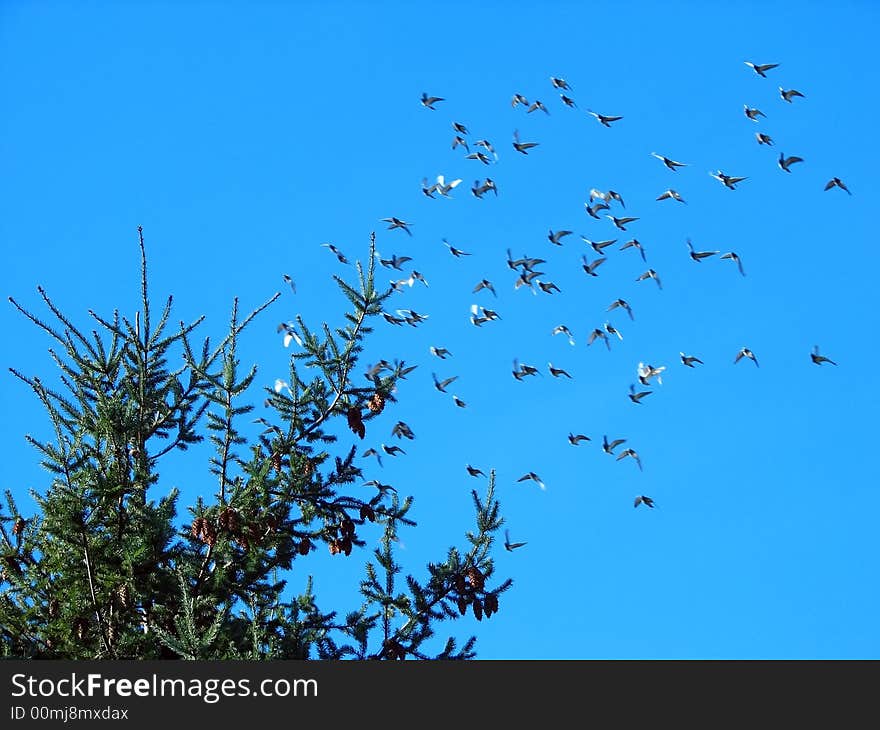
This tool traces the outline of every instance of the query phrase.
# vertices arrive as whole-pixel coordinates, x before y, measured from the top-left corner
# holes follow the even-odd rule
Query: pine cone
[[[26,522],[23,518],[19,516],[15,521],[13,527],[12,531],[13,535],[18,535],[22,533]]]
[[[475,598],[472,603],[472,607],[475,618],[479,621],[483,620],[482,619],[483,613],[483,607],[479,599]]]
[[[467,589],[465,581],[461,574],[456,574],[454,577],[454,583],[456,590],[460,593],[464,593]]]
[[[273,452],[271,458],[273,467],[278,474],[280,474],[283,466],[282,457],[280,452]]]
[[[496,595],[491,594],[484,597],[483,602],[484,611],[487,618],[498,611],[498,600]]]
[[[371,506],[367,505],[363,505],[360,509],[360,516],[362,520],[368,520],[371,522],[375,522],[375,513]]]
[[[358,435],[362,440],[365,436],[365,426],[362,420],[361,411],[359,407],[353,406],[347,411],[347,417],[348,425],[352,432]]]
[[[352,520],[347,517],[342,520],[340,524],[340,529],[343,535],[349,537],[353,536],[355,531],[355,526]]]
[[[469,601],[465,596],[459,597],[457,602],[459,611],[462,616],[466,615],[468,604],[469,606]]]
[[[304,556],[308,554],[311,547],[311,543],[308,537],[304,537],[300,542],[297,549],[300,555]]]
[[[191,534],[193,538],[203,540],[204,532],[208,522],[206,518],[202,517],[194,519],[191,526]]]
[[[367,406],[371,412],[377,414],[381,413],[384,409],[386,401],[384,397],[379,392],[375,392],[368,402]]]
[[[219,516],[218,521],[220,528],[234,534],[238,534],[241,527],[240,519],[237,511],[232,508],[227,507]]]
[[[346,556],[350,556],[352,549],[352,542],[350,537],[346,536],[341,540],[340,544],[340,548]]]
[[[485,578],[481,572],[476,566],[472,566],[467,571],[467,576],[474,590],[478,591],[482,591],[485,583]]]

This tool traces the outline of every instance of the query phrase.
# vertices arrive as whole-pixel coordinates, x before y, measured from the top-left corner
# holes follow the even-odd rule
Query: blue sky
[[[414,496],[419,528],[403,534],[403,564],[416,573],[472,525],[470,490],[485,483],[466,474],[465,463],[497,471],[499,496],[512,538],[529,545],[498,557],[498,573],[516,581],[491,620],[464,619],[448,629],[476,633],[480,658],[878,658],[874,448],[878,395],[865,376],[878,357],[872,182],[877,163],[874,32],[879,10],[870,2],[818,3],[700,3],[544,4],[193,3],[7,2],[0,7],[0,184],[3,293],[40,313],[39,284],[76,322],[87,323],[87,310],[132,316],[138,305],[137,225],[144,225],[155,305],[174,294],[176,320],[208,315],[202,334],[222,337],[234,296],[247,311],[281,290],[284,295],[245,333],[241,360],[259,365],[261,388],[286,375],[288,353],[274,327],[299,313],[311,324],[341,324],[346,303],[330,276],[354,274],[320,243],[332,242],[351,260],[365,258],[372,230],[381,256],[410,255],[404,272],[379,268],[380,282],[421,271],[430,285],[408,287],[388,304],[430,315],[416,328],[378,322],[363,364],[397,357],[419,366],[401,385],[398,404],[372,423],[361,448],[392,442],[391,426],[402,419],[416,432],[400,457],[362,463],[365,473]],[[49,483],[22,435],[50,436],[43,410],[7,368],[49,376],[48,339],[7,304],[0,312],[4,337],[0,403],[16,416],[0,423],[5,450],[0,479],[28,512],[27,491]],[[358,604],[353,589],[364,558],[317,556],[290,575],[294,588],[313,570],[319,599],[341,610]],[[214,492],[204,463],[176,460],[163,475],[157,494],[178,485],[189,499]],[[547,259],[539,268],[562,292],[515,290],[505,251]],[[624,232],[584,211],[590,188],[618,190],[625,201],[601,212],[638,217]],[[454,121],[493,143],[499,159],[488,167],[451,147]],[[662,383],[638,406],[626,397],[640,361],[665,366]],[[618,239],[594,279],[582,272],[581,255],[596,256],[582,239]],[[637,450],[645,470],[601,452],[603,433]],[[687,255],[686,238],[699,250],[737,251],[747,275],[716,255],[696,264]],[[448,199],[424,197],[421,179],[464,179]],[[449,390],[468,402],[465,410],[432,388],[431,373],[459,378]],[[609,320],[624,340],[586,346],[588,332]],[[477,329],[468,319],[474,302],[496,310],[502,318]],[[550,114],[510,107],[514,92],[544,102]],[[543,374],[518,381],[511,376],[513,359],[540,367]],[[474,198],[470,183],[489,175],[500,194]],[[748,178],[731,191],[707,174],[717,169]],[[549,77],[565,78],[577,108],[565,107]],[[511,145],[514,130],[539,145],[522,156]],[[412,222],[412,237],[379,221],[390,215]],[[840,365],[815,366],[808,357],[814,344]],[[775,164],[780,152],[804,158],[787,174]],[[619,296],[631,303],[635,319],[605,308]],[[647,261],[620,246],[634,236],[645,246]],[[547,490],[515,480],[530,470],[541,475]],[[761,367],[733,358],[744,345],[754,350]],[[761,79],[743,62],[779,63]],[[605,129],[586,110],[624,117]],[[546,239],[549,230],[573,230],[557,248]],[[445,98],[431,111],[418,102],[423,92]],[[575,346],[550,331],[560,323],[573,330]],[[672,173],[651,151],[688,164]],[[680,364],[680,350],[704,360],[693,370]],[[482,277],[492,281],[498,294],[471,291]],[[654,199],[672,186],[688,203]],[[654,498],[656,509],[632,508],[640,493]],[[549,376],[548,361],[572,374],[572,381]],[[790,104],[780,98],[778,86],[804,93]],[[431,344],[452,350],[446,362],[429,355]],[[650,266],[664,284],[634,280]],[[745,117],[745,103],[765,113],[757,124]],[[571,447],[568,432],[587,434],[592,441]],[[822,188],[835,175],[853,192]],[[473,255],[452,258],[443,239]],[[295,296],[282,283],[283,272],[297,280]],[[757,145],[757,131],[771,135],[774,147]]]

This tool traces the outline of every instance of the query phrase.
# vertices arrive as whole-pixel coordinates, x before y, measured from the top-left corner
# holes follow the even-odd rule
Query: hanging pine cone
[[[340,541],[333,539],[328,542],[328,548],[331,555],[337,555],[341,550]]]
[[[468,605],[469,605],[469,600],[463,596],[459,596],[457,603],[460,614],[463,616],[466,614]]]
[[[282,457],[280,452],[277,451],[272,454],[271,458],[273,467],[276,473],[280,474],[283,466]]]
[[[349,536],[345,536],[340,542],[340,550],[347,556],[351,555],[352,547],[352,542]]]
[[[475,598],[472,603],[472,607],[475,618],[479,621],[481,621],[483,616],[483,608],[482,604],[479,599]]]
[[[467,571],[467,576],[474,590],[478,591],[482,591],[485,583],[485,578],[479,569],[475,566],[471,566]]]
[[[218,524],[221,528],[233,534],[238,534],[241,527],[240,519],[237,511],[232,508],[228,507],[222,511],[218,519]]]
[[[26,521],[20,516],[15,520],[12,531],[14,535],[18,535],[22,533],[24,529]]]
[[[340,523],[340,529],[343,535],[349,537],[353,536],[355,531],[355,526],[353,521],[346,516]]]
[[[464,578],[461,574],[456,574],[454,577],[454,583],[456,590],[460,593],[464,593],[467,588]]]
[[[375,513],[373,509],[370,505],[363,505],[360,509],[360,516],[362,520],[367,520],[371,522],[375,522]]]
[[[365,436],[365,426],[362,420],[361,410],[360,407],[354,406],[348,409],[347,416],[348,425],[352,432],[358,435],[362,440]]]
[[[386,401],[382,394],[377,391],[371,397],[367,404],[370,411],[376,414],[381,413],[384,409]]]
[[[484,613],[487,618],[490,618],[492,614],[497,613],[498,607],[497,595],[491,594],[484,597],[483,602]]]
[[[203,533],[208,521],[203,517],[199,517],[194,519],[191,526],[191,535],[195,538],[201,540],[203,539]]]
[[[300,555],[304,556],[308,554],[311,548],[311,543],[308,537],[304,537],[300,542],[297,549]]]

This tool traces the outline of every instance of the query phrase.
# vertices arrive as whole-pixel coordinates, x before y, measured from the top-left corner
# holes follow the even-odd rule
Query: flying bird
[[[445,238],[441,240],[448,249],[449,249],[451,254],[456,257],[466,256],[471,254],[455,247],[447,242]]]
[[[381,265],[385,267],[392,268],[396,270],[402,270],[402,265],[412,260],[412,258],[408,256],[398,256],[394,253],[390,259],[383,259],[380,254],[376,252],[376,257]]]
[[[534,472],[530,471],[522,476],[515,481],[519,482],[523,482],[529,480],[533,481],[543,490],[547,489],[545,485],[538,475]]]
[[[408,233],[411,237],[412,234],[408,227],[413,224],[405,222],[401,219],[392,216],[392,217],[383,218],[382,221],[389,223],[386,230],[391,230],[397,228],[401,229]]]
[[[827,191],[833,188],[833,187],[837,187],[845,191],[851,195],[851,193],[844,183],[838,177],[834,177],[825,184],[824,190]]]
[[[591,205],[590,203],[585,202],[584,205],[586,212],[592,217],[597,220],[601,219],[597,211],[610,209],[610,207],[605,201],[599,201]]]
[[[445,197],[450,197],[449,194],[454,188],[462,182],[462,179],[456,179],[447,183],[443,175],[438,175],[436,179],[437,181],[436,191],[441,195]]]
[[[451,356],[452,354],[448,349],[441,347],[430,346],[429,350],[431,354],[441,359],[446,359],[447,356]]]
[[[469,147],[466,140],[460,135],[455,135],[452,142],[451,149],[455,150],[454,149],[459,146],[463,146],[467,152],[470,152]]]
[[[434,109],[436,108],[432,105],[438,102],[445,101],[443,97],[430,96],[429,97],[427,93],[423,92],[420,99],[422,105],[430,109]]]
[[[606,348],[610,350],[610,342],[606,334],[602,329],[597,328],[592,331],[588,337],[587,344],[589,346],[597,339],[601,339],[606,343]]]
[[[511,552],[516,549],[526,545],[528,542],[521,542],[511,543],[509,536],[509,531],[505,528],[505,537],[504,546],[506,550]]]
[[[283,279],[290,287],[293,293],[296,294],[296,285],[293,279],[286,273],[282,275]]]
[[[568,96],[561,92],[560,97],[563,103],[570,108],[576,108],[576,104],[572,98]]]
[[[329,250],[335,254],[337,258],[340,263],[347,264],[349,260],[331,243],[322,243],[321,245],[329,248]]]
[[[601,124],[605,126],[610,128],[611,124],[612,123],[620,120],[624,117],[620,116],[608,116],[597,113],[591,110],[588,110],[588,113],[598,120]]]
[[[714,173],[710,172],[710,176],[718,180],[729,189],[734,190],[736,185],[737,184],[749,178],[746,177],[737,177],[725,174],[720,169]]]
[[[279,323],[276,329],[277,332],[284,332],[285,334],[283,340],[284,347],[288,347],[291,340],[295,341],[299,346],[303,346],[303,342],[301,338],[294,328],[294,325],[290,322]]]
[[[466,469],[470,475],[470,476],[475,477],[481,476],[485,477],[486,475],[478,468],[474,467],[469,464],[466,464]]]
[[[629,248],[634,248],[638,250],[643,260],[646,261],[645,249],[640,242],[636,239],[632,239],[626,242],[619,250],[623,251]]]
[[[511,106],[515,108],[519,104],[526,106],[530,105],[528,101],[522,94],[517,93],[513,95],[511,102]]]
[[[639,381],[642,385],[649,386],[651,377],[657,377],[658,384],[662,385],[662,373],[666,368],[666,366],[655,367],[649,364],[645,364],[640,362],[637,367],[637,373]]]
[[[778,88],[782,99],[789,103],[792,103],[794,97],[800,97],[805,98],[805,95],[795,89],[791,89],[787,90],[780,86]]]
[[[672,160],[662,155],[657,154],[656,152],[652,152],[651,155],[660,160],[661,160],[666,167],[674,172],[679,167],[687,166],[687,163],[683,163]]]
[[[527,109],[527,113],[530,113],[534,111],[539,109],[543,111],[549,115],[549,112],[543,103],[539,100],[535,100]]]
[[[627,448],[617,456],[616,460],[619,461],[627,457],[631,457],[637,464],[641,472],[642,469],[642,464],[640,458],[635,450],[631,448]]]
[[[513,145],[516,150],[526,155],[528,154],[528,149],[538,146],[539,143],[531,142],[520,142],[518,130],[514,130],[514,138]]]
[[[637,508],[640,504],[644,504],[648,507],[654,509],[654,500],[650,497],[644,495],[640,495],[635,498],[634,503],[634,507]]]
[[[592,440],[587,436],[582,434],[577,434],[569,433],[568,440],[571,445],[576,446],[582,441],[588,441]]]
[[[497,297],[497,294],[493,285],[490,281],[486,279],[482,279],[473,289],[472,293],[476,293],[483,289],[486,289],[490,291]]]
[[[465,135],[469,134],[468,130],[463,124],[456,122],[452,122],[452,126],[453,130],[461,134]]]
[[[548,240],[553,244],[560,246],[562,245],[560,241],[564,237],[571,234],[573,232],[569,230],[562,230],[554,232],[551,228],[548,234]]]
[[[626,300],[618,298],[610,304],[606,311],[611,311],[617,308],[623,308],[628,314],[631,320],[635,319],[634,318],[631,307]]]
[[[789,168],[791,164],[804,161],[802,157],[794,156],[785,157],[783,153],[780,153],[778,160],[778,166],[785,171],[789,173],[792,171]]]
[[[605,322],[603,326],[604,330],[609,334],[617,337],[621,342],[623,338],[621,333],[612,325],[608,322]]]
[[[561,292],[560,288],[553,282],[536,280],[538,287],[545,293],[550,294],[554,291]]]
[[[813,351],[810,355],[811,359],[814,364],[821,365],[823,362],[827,362],[831,364],[836,366],[838,364],[836,362],[824,356],[819,354],[819,346],[815,344]]]
[[[465,408],[467,404],[456,395],[452,396],[455,405],[461,408]]]
[[[672,189],[668,189],[655,199],[658,201],[661,201],[667,199],[673,199],[681,203],[687,203],[681,196],[678,192]]]
[[[603,443],[602,447],[604,452],[608,454],[613,454],[616,447],[626,442],[626,439],[616,439],[610,442],[607,440],[607,436],[603,434]]]
[[[575,345],[575,341],[571,332],[567,326],[563,324],[553,327],[552,334],[554,336],[561,333],[565,334],[568,338],[569,344],[573,346]]]
[[[441,392],[446,392],[446,387],[453,382],[458,378],[458,376],[454,376],[447,378],[442,381],[439,381],[436,374],[432,373],[434,383],[434,387]]]
[[[680,351],[680,358],[682,363],[687,367],[694,368],[694,363],[704,364],[702,360],[695,356],[690,356]]]
[[[721,259],[726,259],[733,260],[737,265],[740,272],[742,276],[746,275],[744,271],[741,259],[735,252],[727,252],[720,256]]]
[[[758,75],[766,78],[765,72],[779,66],[779,64],[756,64],[749,61],[745,61],[744,63],[755,71]]]
[[[654,391],[644,391],[636,392],[634,384],[630,384],[630,391],[628,395],[629,399],[636,404],[640,404],[642,399],[650,394]]]
[[[734,363],[735,364],[740,361],[744,357],[752,360],[757,367],[759,367],[759,364],[753,352],[747,347],[743,347],[737,354],[735,358]]]
[[[564,79],[557,77],[552,77],[551,75],[550,80],[554,88],[565,90],[571,90],[570,86]]]
[[[381,446],[382,450],[388,455],[395,456],[400,453],[404,454],[406,453],[401,447],[394,445],[388,446],[383,443]]]
[[[656,271],[651,268],[637,277],[636,281],[642,281],[648,279],[653,279],[658,284],[658,288],[662,290],[662,284],[660,279]]]
[[[581,235],[581,239],[591,247],[597,254],[601,255],[603,249],[608,247],[616,243],[617,239],[613,239],[601,241],[593,241]]]
[[[382,466],[382,461],[381,454],[374,448],[370,448],[366,450],[361,454],[361,458],[366,458],[370,456],[375,456],[380,467]]]
[[[552,365],[552,362],[548,362],[548,369],[550,373],[553,377],[559,377],[563,376],[572,379],[572,376],[568,372],[561,368],[557,368]]]
[[[591,276],[597,277],[596,269],[607,260],[605,257],[601,257],[591,262],[589,262],[585,254],[581,256],[583,261],[582,268],[587,274]]]
[[[703,259],[718,254],[720,251],[695,251],[690,238],[687,239],[687,244],[689,251],[689,255],[692,260],[699,263]]]
[[[756,132],[755,135],[757,141],[759,145],[765,144],[763,145],[773,146],[774,144],[772,138],[768,135],[760,132]]]
[[[475,159],[486,165],[491,164],[491,160],[481,151],[477,151],[466,155],[466,159]]]
[[[399,438],[405,438],[412,440],[415,438],[412,430],[409,425],[402,421],[398,421],[392,429],[392,435],[396,436]]]
[[[610,215],[606,215],[605,217],[610,219],[617,228],[622,231],[626,231],[625,225],[640,219],[636,217],[624,217],[618,218],[614,216]]]
[[[750,107],[746,104],[744,107],[744,114],[750,119],[755,122],[757,122],[759,116],[766,117],[766,116],[760,109],[756,108]]]

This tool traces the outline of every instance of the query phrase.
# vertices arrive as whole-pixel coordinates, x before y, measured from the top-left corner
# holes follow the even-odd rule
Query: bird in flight
[[[560,246],[562,245],[560,241],[565,236],[569,235],[573,232],[569,230],[562,230],[554,232],[551,228],[548,234],[548,240],[553,244]]]
[[[446,387],[453,382],[458,378],[458,376],[454,376],[444,379],[443,381],[439,381],[435,373],[432,373],[434,383],[434,387],[441,392],[446,392]]]
[[[527,109],[527,113],[530,113],[534,111],[539,109],[543,111],[549,115],[549,112],[543,103],[539,100],[535,100]]]
[[[348,261],[344,254],[343,254],[331,243],[322,243],[321,245],[329,248],[330,251],[334,253],[339,261],[344,264],[348,264]]]
[[[530,471],[519,478],[516,482],[523,482],[529,480],[533,481],[543,490],[547,489],[545,485],[538,475],[534,472]]]
[[[846,192],[851,195],[851,193],[844,183],[838,177],[834,177],[825,184],[824,190],[827,191],[834,187],[838,187]]]
[[[587,344],[589,346],[597,339],[601,339],[605,342],[607,350],[610,350],[610,343],[609,339],[606,334],[602,329],[597,328],[592,331],[588,337]]]
[[[431,354],[441,359],[446,359],[447,356],[451,356],[452,354],[448,349],[441,347],[430,346],[429,350]]]
[[[463,146],[467,152],[470,152],[469,147],[466,140],[460,135],[455,135],[450,149],[454,149],[459,146]]]
[[[779,64],[756,64],[749,61],[745,61],[744,63],[755,71],[755,73],[762,77],[766,78],[765,72],[770,70],[779,66]]]
[[[623,308],[628,314],[631,320],[635,319],[634,318],[631,307],[626,300],[619,298],[612,302],[609,306],[606,311],[611,311],[617,308]]]
[[[640,242],[636,238],[626,242],[619,250],[623,251],[629,248],[634,248],[638,250],[643,260],[646,261],[645,249]]]
[[[554,336],[560,333],[565,334],[568,338],[569,344],[573,346],[575,345],[575,341],[573,336],[567,325],[561,324],[553,328],[552,333]]]
[[[760,109],[756,108],[749,107],[748,105],[744,105],[744,114],[750,119],[756,123],[758,121],[757,116],[767,117]]]
[[[478,160],[484,164],[487,165],[491,164],[491,160],[481,151],[477,151],[466,155],[466,159],[474,159]]]
[[[661,160],[666,167],[674,172],[679,167],[687,166],[687,163],[683,163],[672,160],[662,155],[657,154],[656,152],[652,152],[651,155],[660,160]]]
[[[606,202],[602,201],[598,201],[592,205],[589,203],[584,203],[585,210],[589,215],[595,219],[599,220],[600,218],[598,211],[610,209],[610,206]]]
[[[412,258],[408,256],[398,256],[394,253],[390,259],[383,259],[377,251],[376,256],[382,266],[392,268],[396,270],[402,270],[402,265],[412,260]]]
[[[613,239],[600,241],[593,241],[581,235],[581,239],[591,247],[597,254],[601,255],[603,249],[608,247],[616,243],[617,239]]]
[[[747,347],[743,347],[737,354],[735,358],[734,363],[735,364],[740,361],[744,357],[752,360],[757,367],[759,367],[758,361],[753,352]]]
[[[561,92],[560,97],[563,103],[570,108],[576,108],[576,104],[572,98],[568,96]]]
[[[516,549],[521,547],[527,544],[527,542],[521,542],[511,543],[509,536],[509,531],[505,528],[505,537],[504,546],[506,550],[511,552]]]
[[[608,322],[605,322],[603,326],[604,330],[609,334],[617,337],[621,342],[623,338],[621,333],[612,325]]]
[[[780,86],[779,89],[780,95],[782,99],[789,103],[792,103],[794,97],[800,97],[805,98],[805,95],[795,89],[791,89],[787,90]]]
[[[452,396],[455,405],[461,408],[465,408],[467,404],[456,395]]]
[[[820,365],[824,362],[827,362],[831,364],[836,366],[838,364],[836,362],[824,356],[819,354],[819,346],[815,345],[811,354],[810,353],[811,361],[815,364]]]
[[[409,425],[402,421],[398,421],[392,429],[392,434],[400,438],[405,438],[412,440],[415,438],[412,430]]]
[[[778,166],[785,171],[789,173],[792,171],[789,168],[791,164],[804,161],[802,157],[794,156],[785,157],[783,153],[780,153],[778,160]]]
[[[733,260],[737,265],[740,272],[742,276],[746,275],[744,271],[741,259],[735,252],[727,252],[720,256],[721,259],[726,259]]]
[[[626,231],[625,225],[640,219],[636,217],[624,217],[618,218],[614,216],[610,215],[606,215],[606,218],[610,219],[617,228],[622,231]]]
[[[650,497],[644,495],[640,495],[635,498],[634,503],[634,507],[637,508],[640,504],[644,504],[648,507],[654,509],[654,500]]]
[[[517,105],[521,104],[528,107],[529,103],[528,100],[521,94],[517,93],[513,95],[511,102],[511,106],[515,108]]]
[[[608,454],[613,454],[616,447],[626,442],[626,439],[616,439],[610,442],[607,440],[607,436],[603,434],[603,451]]]
[[[558,77],[552,77],[551,75],[550,80],[554,88],[571,91],[570,85],[563,79]]]
[[[293,293],[296,294],[296,285],[293,279],[286,273],[282,275],[284,280],[290,287]]]
[[[658,201],[661,201],[667,199],[672,199],[677,201],[681,203],[687,203],[681,196],[678,192],[672,189],[668,189],[655,199]]]
[[[719,253],[719,251],[695,251],[690,238],[687,239],[687,244],[689,251],[689,255],[692,260],[699,263],[703,259],[715,255]]]
[[[572,376],[568,372],[561,368],[557,368],[552,365],[552,362],[548,362],[548,369],[550,373],[553,377],[559,377],[563,376],[572,379]]]
[[[734,190],[737,183],[741,182],[747,179],[747,177],[737,177],[725,174],[720,169],[714,173],[710,172],[709,175],[718,180],[729,189]]]
[[[640,362],[637,367],[637,373],[640,383],[646,386],[650,386],[650,380],[653,376],[657,378],[658,384],[662,385],[662,373],[666,368],[666,366],[655,367],[649,364],[645,364]]]
[[[536,280],[538,286],[544,293],[551,294],[555,291],[557,292],[561,292],[560,288],[553,282]]]
[[[624,117],[620,116],[609,116],[600,114],[590,110],[587,112],[599,121],[603,125],[610,128],[612,123],[620,120]]]
[[[694,363],[698,363],[703,364],[703,361],[698,358],[699,357],[686,355],[684,352],[680,352],[680,358],[682,363],[687,367],[694,368]]]
[[[605,257],[601,257],[591,262],[588,261],[586,255],[582,255],[582,260],[583,262],[582,267],[585,272],[591,276],[597,277],[596,269],[607,260]]]
[[[394,216],[381,219],[384,222],[389,223],[387,230],[398,228],[403,230],[411,236],[412,236],[412,232],[409,230],[409,226],[413,224],[406,222]]]
[[[493,285],[490,281],[486,279],[482,279],[474,288],[472,293],[476,293],[482,289],[486,289],[490,291],[497,297],[497,294]]]
[[[466,469],[470,475],[470,476],[474,477],[483,476],[487,476],[478,468],[474,467],[469,464],[466,464]]]
[[[539,143],[531,142],[521,142],[519,137],[518,130],[514,130],[514,138],[513,145],[516,150],[526,155],[528,154],[528,149],[538,146]]]
[[[662,284],[660,279],[656,271],[651,268],[639,276],[635,281],[642,281],[648,279],[653,279],[658,284],[658,288],[662,290]]]
[[[427,93],[423,92],[420,99],[422,105],[430,109],[434,109],[436,108],[432,105],[438,102],[445,101],[443,97],[429,96]]]
[[[388,446],[383,443],[381,446],[382,450],[388,455],[395,456],[400,453],[405,454],[405,451],[401,447],[394,445]]]
[[[471,254],[455,247],[447,242],[445,238],[441,240],[448,249],[449,249],[451,254],[456,257],[466,256]]]
[[[628,395],[629,398],[633,403],[640,404],[642,399],[650,394],[654,391],[644,391],[636,392],[634,384],[630,384],[630,391]]]
[[[576,446],[582,441],[588,441],[592,440],[587,436],[582,434],[577,434],[569,433],[568,440],[571,445]]]
[[[447,183],[443,175],[437,175],[436,182],[437,180],[436,191],[444,197],[450,197],[449,194],[454,188],[462,182],[462,179],[456,179]]]
[[[773,146],[774,144],[772,138],[768,135],[760,132],[756,132],[755,135],[757,141],[759,145],[765,144],[763,145]]]
[[[635,450],[631,448],[627,448],[617,456],[616,460],[619,461],[627,457],[631,457],[637,464],[641,472],[643,470],[641,461],[639,456]]]
[[[458,133],[465,135],[468,135],[469,133],[465,125],[454,121],[452,124],[453,129]]]

